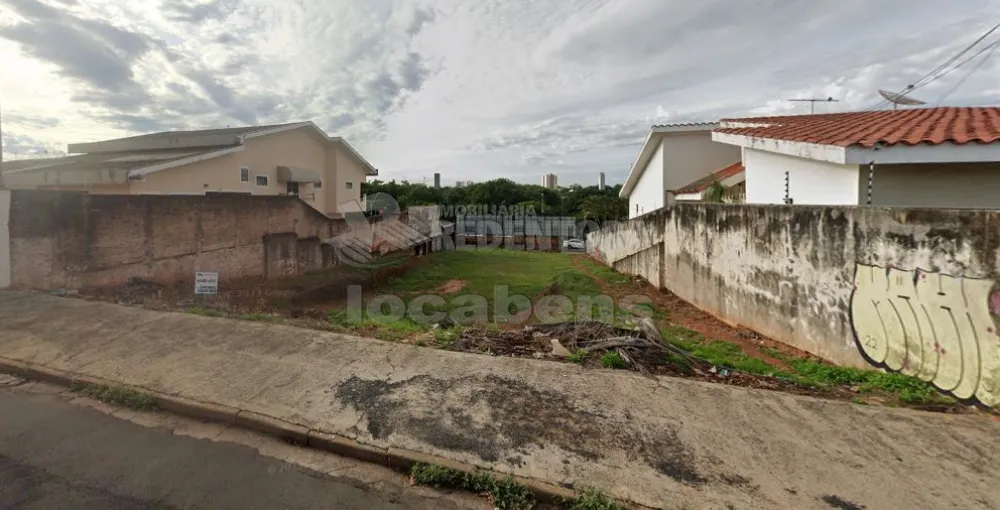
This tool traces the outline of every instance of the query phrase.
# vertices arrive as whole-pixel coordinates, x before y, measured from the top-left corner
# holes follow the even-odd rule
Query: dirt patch
[[[157,310],[173,310],[202,307],[241,313],[262,313],[295,318],[309,315],[315,312],[344,307],[350,286],[360,286],[367,297],[378,284],[402,275],[416,267],[426,263],[427,257],[411,257],[403,255],[385,259],[385,267],[369,268],[341,265],[293,277],[278,279],[250,278],[220,282],[219,294],[210,296],[193,296],[193,285],[163,285],[134,277],[122,286],[82,289],[74,294],[79,297]]]
[[[454,294],[459,292],[464,289],[467,283],[466,281],[462,280],[453,279],[446,282],[434,290],[439,294]]]
[[[595,321],[588,322],[535,325],[515,330],[500,330],[477,328],[466,329],[450,346],[450,350],[500,356],[509,356],[559,361],[568,361],[554,356],[551,339],[556,339],[563,347],[571,352],[577,352],[587,339],[593,342],[587,345],[599,344],[600,339],[642,336],[641,332]],[[858,395],[848,389],[840,387],[818,387],[802,385],[775,377],[719,369],[711,364],[690,357],[680,350],[663,348],[637,348],[624,352],[628,365],[626,369],[653,375],[662,375],[692,378],[710,382],[829,398],[849,399]],[[620,349],[616,346],[603,349],[595,349],[581,359],[570,360],[591,368],[604,368],[601,358],[605,352],[616,352]]]
[[[827,495],[820,498],[819,499],[830,507],[839,510],[866,510],[867,507],[844,499],[835,495]]]
[[[786,369],[790,368],[784,360],[773,357],[762,350],[765,347],[794,358],[819,360],[819,358],[806,352],[765,337],[747,328],[736,328],[725,323],[685,301],[669,291],[662,291],[654,288],[642,278],[624,275],[629,281],[620,285],[610,285],[594,272],[587,262],[579,257],[574,259],[575,266],[593,277],[601,286],[603,292],[617,300],[629,295],[640,295],[648,297],[665,315],[659,325],[664,326],[676,325],[698,332],[709,340],[722,340],[738,345],[748,356],[762,360],[778,368]]]

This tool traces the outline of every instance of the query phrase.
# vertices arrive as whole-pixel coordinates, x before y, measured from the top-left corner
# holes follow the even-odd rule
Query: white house
[[[670,203],[674,191],[689,185],[707,175],[740,161],[740,148],[726,144],[713,142],[712,130],[720,126],[716,123],[696,123],[653,126],[631,168],[628,176],[620,192],[621,197],[629,197],[629,218],[654,211]]]
[[[675,201],[705,201],[711,187],[717,183],[724,188],[722,199],[727,202],[744,202],[745,190],[745,171],[742,162],[738,162],[705,176],[683,187],[673,190]]]
[[[865,205],[907,207],[1000,208],[1000,107],[964,107],[960,108],[932,108],[755,118],[723,119],[711,135],[714,141],[740,148],[745,169],[746,203],[782,204]]]

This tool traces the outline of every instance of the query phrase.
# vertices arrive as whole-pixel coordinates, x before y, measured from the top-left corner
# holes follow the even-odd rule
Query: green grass
[[[707,341],[698,333],[682,327],[674,326],[663,330],[664,336],[670,342],[697,357],[719,366],[751,374],[767,375],[809,386],[856,386],[863,392],[883,391],[895,395],[902,403],[916,403],[947,402],[947,398],[941,395],[928,383],[909,375],[835,365],[794,357],[771,348],[761,348],[761,352],[787,363],[793,370],[784,370],[759,359],[748,356],[735,344],[723,341]]]
[[[501,510],[527,510],[533,507],[535,502],[533,493],[525,486],[515,481],[510,477],[499,479],[488,473],[482,472],[467,473],[431,464],[415,464],[411,470],[411,476],[413,480],[417,484],[456,489],[488,494],[494,508]]]
[[[593,488],[588,488],[581,491],[575,498],[562,502],[562,507],[571,510],[621,510],[623,508],[612,499],[601,491]]]
[[[617,285],[627,284],[631,282],[630,277],[608,266],[602,264],[588,257],[582,257],[578,260],[592,273],[596,275],[602,280],[610,284]]]
[[[129,387],[121,386],[111,386],[100,384],[80,384],[73,387],[72,391],[77,392],[81,394],[109,404],[140,410],[151,410],[156,408],[156,399],[150,395]]]
[[[331,324],[340,329],[347,330],[366,329],[371,330],[373,335],[377,338],[390,341],[398,341],[406,339],[414,335],[427,331],[430,327],[429,325],[419,324],[406,317],[396,320],[378,320],[367,317],[367,311],[363,311],[360,320],[351,318],[345,309],[330,311],[328,317]]]
[[[795,379],[794,375],[783,371],[762,360],[746,355],[739,346],[726,341],[716,341],[706,342],[702,335],[686,328],[674,326],[663,331],[664,337],[671,343],[683,349],[693,355],[715,365],[751,374],[771,376],[787,379]]]
[[[583,350],[579,350],[571,354],[568,358],[567,358],[569,362],[576,363],[582,363],[588,357],[588,352]]]
[[[425,306],[425,314],[437,311],[452,312],[458,309],[468,310],[473,302],[455,301],[458,296],[481,296],[480,303],[486,302],[486,314],[476,314],[474,318],[495,321],[494,306],[498,286],[507,286],[507,296],[523,296],[535,304],[538,296],[551,287],[557,294],[566,295],[576,304],[577,297],[587,295],[600,295],[600,285],[591,277],[573,265],[573,255],[544,252],[531,252],[512,250],[459,250],[432,254],[426,264],[416,267],[407,273],[380,286],[379,291],[400,296],[408,302],[422,294],[434,294],[439,287],[452,280],[461,280],[464,284],[462,290],[450,296],[444,295],[445,302],[443,306]],[[454,317],[462,323],[470,322],[464,317]]]
[[[550,278],[550,289],[553,294],[557,294],[564,295],[575,301],[578,296],[597,296],[601,294],[601,289],[598,283],[590,276],[574,268],[560,272]]]
[[[413,269],[406,274],[387,283],[381,290],[392,293],[429,292],[450,280],[457,279],[465,282],[465,287],[459,294],[473,294],[485,297],[492,303],[495,285],[508,285],[510,295],[517,294],[532,297],[542,292],[548,284],[553,274],[573,270],[571,255],[555,253],[508,250],[459,250],[432,254],[428,264]]]
[[[614,369],[625,369],[628,367],[628,363],[621,354],[615,351],[609,351],[602,355],[601,362],[604,367]]]

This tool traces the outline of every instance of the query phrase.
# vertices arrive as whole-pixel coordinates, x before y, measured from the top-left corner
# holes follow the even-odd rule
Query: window
[[[322,188],[322,181],[318,181],[313,184],[314,189],[318,189]]]
[[[353,182],[351,181],[347,181],[346,184],[345,188],[349,190],[353,189]]]
[[[264,175],[257,175],[255,178],[255,182],[257,186],[268,186],[268,176]]]
[[[240,170],[240,182],[249,182],[249,168],[247,167],[241,167]]]

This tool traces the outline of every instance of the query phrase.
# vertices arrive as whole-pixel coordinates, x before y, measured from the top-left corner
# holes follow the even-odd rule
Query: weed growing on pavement
[[[123,386],[111,386],[99,384],[80,384],[73,387],[72,391],[77,392],[81,394],[109,404],[140,410],[150,410],[156,408],[156,403],[155,398],[148,394]]]
[[[411,470],[411,477],[414,483],[439,487],[450,488],[488,494],[494,508],[502,510],[528,510],[534,505],[534,497],[531,491],[525,486],[515,481],[510,476],[500,479],[488,473],[479,471],[472,473],[467,473],[431,464],[415,464]]]
[[[614,369],[625,369],[628,367],[628,363],[621,354],[615,351],[610,351],[601,356],[601,361],[604,367]]]
[[[584,350],[578,350],[570,355],[567,359],[569,362],[576,363],[581,363],[588,357],[588,352]]]
[[[622,507],[600,490],[592,488],[585,488],[575,498],[563,501],[561,506],[570,510],[622,510]]]

